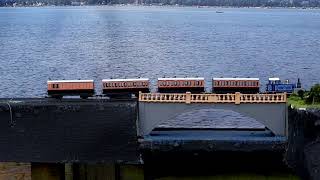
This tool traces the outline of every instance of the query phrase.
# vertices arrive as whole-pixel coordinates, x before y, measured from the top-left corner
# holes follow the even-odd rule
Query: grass
[[[289,173],[275,172],[263,174],[259,174],[247,172],[239,173],[235,173],[229,172],[231,173],[225,173],[208,176],[196,176],[174,177],[175,176],[168,177],[158,178],[155,180],[299,180],[299,178]],[[0,163],[0,180],[31,180],[31,163]],[[119,168],[121,168],[121,179],[126,180],[144,180],[143,166],[135,165],[123,165]],[[113,170],[107,165],[90,165],[88,169],[84,172],[86,175],[80,179],[99,179]],[[104,178],[109,179],[107,178],[114,179],[110,176]],[[53,176],[55,172],[51,172]]]
[[[288,99],[288,104],[292,105],[295,108],[319,108],[320,110],[320,103],[314,104],[308,104],[302,99],[296,95],[292,94],[294,95],[291,95]]]
[[[301,180],[296,176],[294,175],[289,173],[285,173],[277,172],[269,174],[269,173],[265,174],[245,173],[247,172],[241,173],[232,173],[228,174],[219,174],[208,176],[192,176],[178,177],[172,176],[168,177],[158,178],[155,180]],[[144,179],[143,171],[142,167],[136,166],[126,165],[121,168],[122,175],[122,179],[135,180],[140,180]]]
[[[268,176],[268,175],[247,174],[233,174],[229,175],[220,175],[204,177],[171,177],[161,178],[157,180],[299,180],[299,178],[295,176],[286,174],[272,175]]]

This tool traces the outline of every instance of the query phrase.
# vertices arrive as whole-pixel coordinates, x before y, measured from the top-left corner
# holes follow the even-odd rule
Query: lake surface
[[[210,78],[215,77],[259,77],[262,84],[266,83],[268,77],[275,76],[293,81],[300,77],[305,88],[309,88],[314,84],[320,82],[320,10],[284,9],[207,8],[175,7],[147,7],[125,6],[111,7],[101,6],[99,7],[52,7],[30,8],[0,8],[0,97],[42,97],[46,95],[46,82],[49,78],[54,79],[94,79],[96,83],[97,94],[101,92],[101,78],[147,77],[151,79],[154,92],[156,88],[156,78],[166,76],[201,76],[206,78],[207,91],[211,90]],[[203,113],[213,116],[221,112],[199,112],[201,118],[205,119]],[[202,121],[204,126],[211,125],[214,120]],[[236,126],[243,127],[243,124],[230,123]],[[195,126],[199,126],[198,122],[191,121]],[[224,118],[223,114],[216,119]],[[224,13],[215,13],[220,10]],[[183,125],[189,124],[184,121]]]

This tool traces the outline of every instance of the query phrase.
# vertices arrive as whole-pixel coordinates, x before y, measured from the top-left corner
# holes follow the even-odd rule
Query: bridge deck
[[[144,150],[171,151],[179,150],[188,151],[244,151],[248,152],[255,151],[283,151],[286,147],[287,138],[284,136],[275,136],[269,131],[252,131],[246,130],[240,131],[232,130],[234,131],[216,130],[188,130],[170,131],[166,130],[162,131],[161,130],[157,130],[143,137],[140,141],[141,145],[139,147]]]

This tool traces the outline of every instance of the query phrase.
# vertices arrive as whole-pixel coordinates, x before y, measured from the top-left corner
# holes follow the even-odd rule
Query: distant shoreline
[[[113,4],[109,5],[95,4],[89,5],[91,4],[79,5],[23,5],[17,4],[15,5],[7,5],[1,6],[0,4],[0,8],[6,7],[9,8],[29,7],[40,7],[38,8],[45,7],[95,7],[93,6],[100,7],[178,7],[185,8],[183,7],[203,8],[231,8],[229,9],[235,8],[254,9],[304,9],[309,10],[316,9],[320,9],[320,7],[301,7],[281,6],[247,6],[249,7],[241,6],[207,6],[187,5],[171,5],[147,4]]]

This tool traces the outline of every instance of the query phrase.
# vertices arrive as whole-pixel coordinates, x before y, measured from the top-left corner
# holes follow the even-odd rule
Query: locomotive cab
[[[274,78],[269,78],[268,84],[266,84],[266,92],[269,93],[284,93],[284,92],[289,94],[293,93],[294,89],[296,88],[296,84],[293,84],[288,81],[290,80],[286,80],[284,83],[279,79],[281,78],[276,78],[272,77]]]

